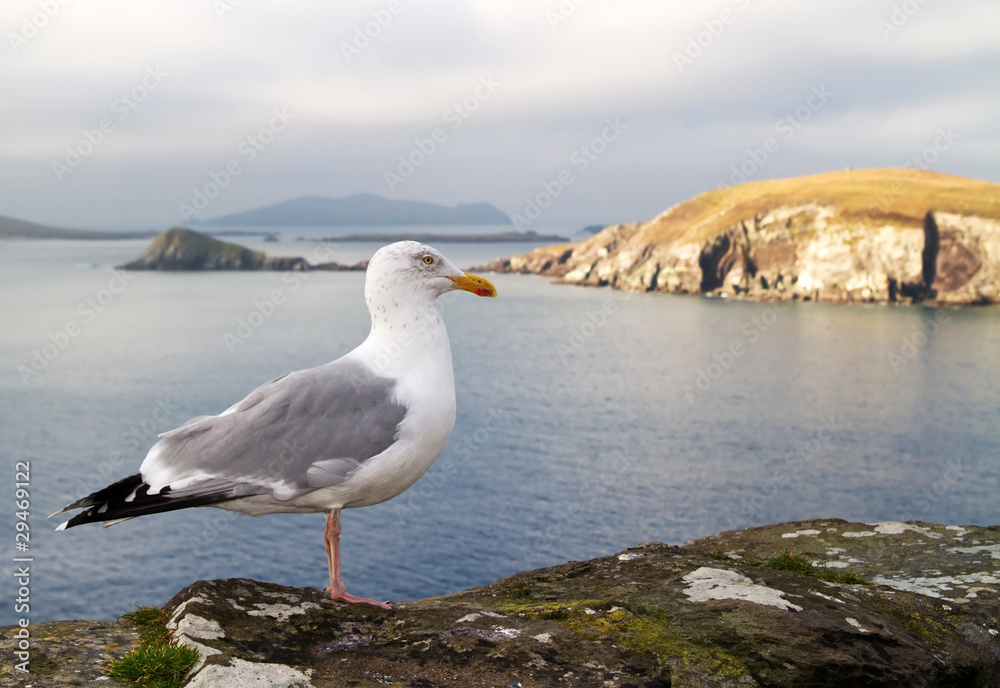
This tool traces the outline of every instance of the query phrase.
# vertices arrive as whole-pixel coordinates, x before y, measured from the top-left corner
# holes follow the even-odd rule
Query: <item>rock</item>
[[[118,267],[127,270],[259,270],[282,271],[335,270],[365,270],[365,265],[347,266],[333,262],[312,266],[302,257],[269,257],[263,252],[250,250],[240,245],[224,242],[185,228],[173,228],[157,236],[143,254],[136,260]]]
[[[889,169],[831,173],[787,180],[763,181],[712,191],[670,208],[650,222],[611,226],[585,241],[542,248],[473,269],[485,271],[534,273],[558,278],[563,282],[628,290],[733,295],[759,300],[796,299],[842,302],[920,302],[942,304],[995,304],[1000,286],[1000,185],[918,170]]]
[[[518,574],[483,587],[434,598],[396,603],[392,610],[331,602],[325,593],[241,579],[201,581],[181,591],[166,605],[174,640],[199,648],[202,660],[192,669],[187,686],[220,688],[255,685],[326,688],[336,686],[593,686],[627,688],[701,687],[980,686],[1000,686],[1000,527],[944,526],[918,522],[866,524],[824,519],[725,532],[676,547],[652,541],[614,555]],[[854,571],[872,584],[827,583],[813,575],[774,568],[773,558],[789,551],[821,572]],[[7,664],[2,685],[56,686],[43,676],[13,677]],[[64,676],[74,665],[64,654],[46,654]],[[13,628],[2,629],[5,663],[11,655]],[[86,650],[76,664],[92,666],[92,651]],[[60,624],[33,624],[36,635]]]
[[[212,269],[235,270],[261,270],[267,258],[264,253],[251,250],[235,244],[224,242],[188,229],[177,227],[164,232],[157,236],[143,254],[136,260],[118,267],[119,269],[136,270],[193,270]]]
[[[356,264],[350,265],[340,264],[336,262],[321,263],[309,266],[311,270],[330,271],[367,271],[368,261],[362,261]]]
[[[128,684],[106,677],[104,666],[125,654],[139,638],[139,634],[132,624],[125,620],[112,621],[65,621],[34,623],[29,626],[30,638],[28,673],[18,671],[14,665],[21,661],[15,654],[19,641],[14,637],[18,627],[5,627],[0,630],[0,653],[3,657],[0,672],[0,685],[39,688],[65,688],[69,686],[102,686],[106,688],[127,688]]]

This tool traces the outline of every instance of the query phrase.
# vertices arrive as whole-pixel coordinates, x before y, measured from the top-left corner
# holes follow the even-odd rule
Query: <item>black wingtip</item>
[[[137,473],[122,479],[108,486],[74,502],[49,515],[49,518],[72,510],[89,507],[96,505],[101,505],[116,498],[124,499],[135,490],[144,484],[141,474]],[[78,517],[73,518],[61,525],[56,530],[63,530],[68,527],[81,524],[72,522]]]
[[[198,506],[205,506],[233,499],[234,495],[231,490],[223,490],[202,494],[181,495],[173,492],[169,486],[156,493],[149,493],[149,486],[142,478],[140,473],[123,479],[73,503],[56,513],[79,508],[85,508],[84,512],[79,513],[57,527],[57,531],[89,523],[127,520],[134,517]]]

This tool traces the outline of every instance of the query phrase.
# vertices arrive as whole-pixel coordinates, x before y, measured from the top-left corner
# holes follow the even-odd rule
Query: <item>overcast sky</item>
[[[547,191],[555,197],[532,226],[536,230],[649,219],[675,203],[722,184],[843,169],[917,164],[959,175],[1000,182],[1000,4],[994,0],[946,2],[939,0],[733,0],[685,2],[662,0],[385,0],[340,2],[256,0],[5,0],[0,8],[0,214],[67,227],[159,229],[182,223],[186,207],[207,218],[307,195],[341,196],[362,192],[447,204],[489,201],[510,214],[525,214],[526,200]]]

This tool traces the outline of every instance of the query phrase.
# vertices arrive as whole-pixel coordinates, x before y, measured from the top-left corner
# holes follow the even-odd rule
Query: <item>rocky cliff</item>
[[[763,181],[708,192],[671,208],[649,222],[611,226],[585,241],[542,248],[476,268],[484,271],[531,273],[556,277],[566,283],[612,287],[625,290],[726,295],[758,299],[796,299],[841,302],[927,302],[941,304],[986,304],[1000,301],[1000,185],[910,168],[837,172],[787,180]]]
[[[290,588],[242,579],[197,582],[180,592],[165,606],[174,641],[196,648],[201,658],[187,674],[186,685],[197,688],[259,685],[308,688],[399,686],[528,688],[555,686],[638,688],[691,687],[920,687],[1000,687],[1000,528],[890,522],[867,524],[825,519],[726,532],[677,547],[651,542],[608,556],[514,575],[487,586],[440,597],[397,603],[388,611],[369,606],[334,603],[318,590]],[[33,624],[32,676],[12,672],[14,628],[0,629],[3,658],[2,685],[39,687],[89,685],[102,674],[97,659],[119,657],[137,633],[117,622]]]
[[[157,236],[143,254],[136,260],[117,267],[127,270],[260,270],[287,271],[328,270],[364,270],[366,265],[345,266],[335,263],[312,265],[302,257],[270,257],[260,251],[255,251],[236,244],[224,242],[188,229],[177,227],[164,232]]]

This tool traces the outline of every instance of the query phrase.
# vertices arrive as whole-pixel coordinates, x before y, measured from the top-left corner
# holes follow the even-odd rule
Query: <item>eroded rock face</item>
[[[607,557],[518,574],[488,586],[441,597],[396,603],[393,611],[331,602],[321,591],[289,588],[242,579],[199,582],[180,592],[167,606],[178,638],[200,647],[203,659],[189,686],[237,686],[256,679],[263,685],[288,686],[586,686],[653,687],[672,686],[1000,686],[1000,529],[892,523],[870,525],[833,520],[818,520],[724,533],[676,547],[652,542]],[[875,585],[838,585],[761,564],[789,548],[820,566],[857,571]]]
[[[967,180],[971,202],[963,202],[963,179],[912,171],[887,170],[843,173],[752,184],[733,191],[712,192],[673,207],[650,222],[609,227],[583,242],[542,248],[476,268],[484,271],[533,273],[559,278],[562,282],[639,291],[716,294],[766,300],[795,299],[842,302],[926,302],[948,304],[997,303],[1000,290],[1000,186]]]

